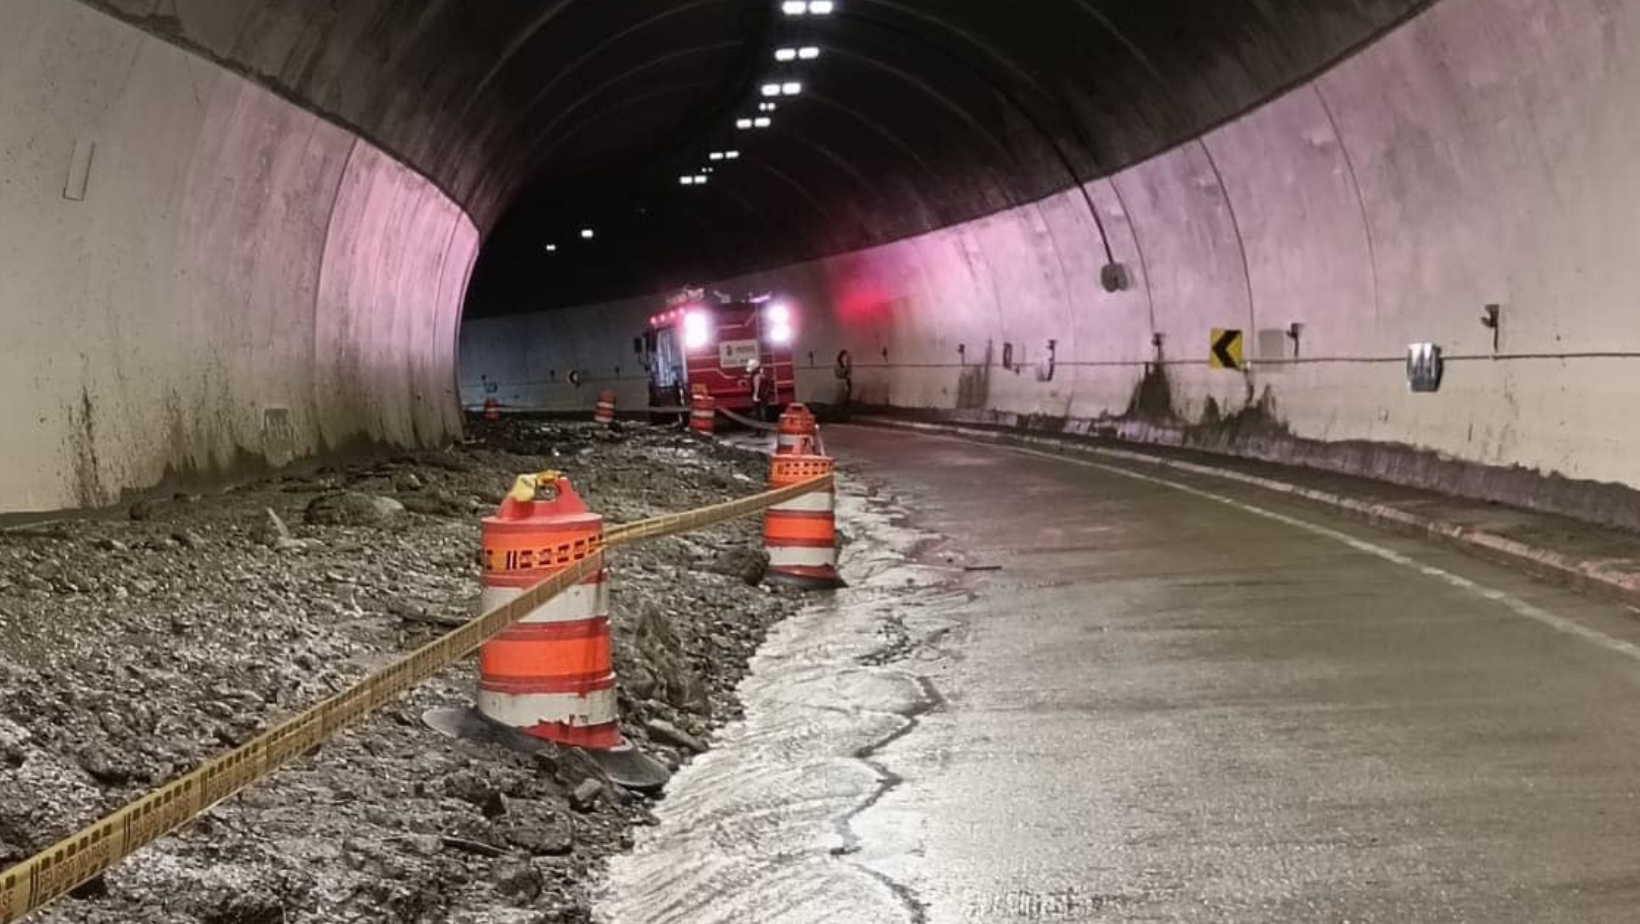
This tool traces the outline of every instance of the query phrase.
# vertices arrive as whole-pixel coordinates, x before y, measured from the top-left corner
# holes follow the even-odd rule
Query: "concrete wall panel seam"
[[[1348,142],[1341,130],[1335,111],[1326,96],[1322,79],[1318,79],[1309,84],[1331,127],[1345,165],[1358,205],[1368,252],[1368,266],[1371,278],[1374,316],[1375,320],[1382,318],[1382,307],[1376,243],[1365,199]]]
[[[1198,143],[1214,176],[1219,193],[1223,199],[1231,228],[1241,258],[1242,272],[1246,288],[1248,324],[1245,336],[1252,339],[1258,329],[1256,296],[1254,291],[1252,274],[1246,239],[1243,233],[1234,203],[1230,195],[1223,175],[1208,143],[1210,136],[1203,136]],[[1249,391],[1253,388],[1250,367],[1247,371]]]

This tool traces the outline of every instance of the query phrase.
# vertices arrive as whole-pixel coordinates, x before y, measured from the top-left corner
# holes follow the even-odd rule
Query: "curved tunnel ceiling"
[[[474,278],[470,313],[499,314],[594,301],[870,246],[1015,206],[1109,173],[1186,140],[1305,79],[1433,0],[838,0],[831,15],[785,16],[781,0],[258,0],[85,0],[241,72],[348,126],[419,169],[465,206],[490,236]],[[801,81],[803,91],[770,114],[757,111],[763,81]],[[819,47],[819,59],[777,63],[776,47]],[[736,131],[735,120],[769,116],[765,130]],[[712,150],[739,150],[735,161],[709,161]],[[713,167],[704,187],[679,183]]]

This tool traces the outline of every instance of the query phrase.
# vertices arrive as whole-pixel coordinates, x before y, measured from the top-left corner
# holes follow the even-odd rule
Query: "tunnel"
[[[30,704],[29,715],[78,716],[129,679],[211,677],[195,698],[221,706],[240,662],[143,668],[143,655],[212,621],[269,647],[276,632],[252,618],[321,595],[346,634],[381,616],[393,632],[341,642],[304,622],[276,643],[341,671],[256,700],[303,704],[456,623],[471,537],[428,524],[520,509],[579,463],[614,522],[668,516],[659,489],[711,510],[764,477],[762,432],[789,424],[758,390],[815,415],[838,456],[836,555],[863,535],[907,570],[856,552],[865,587],[921,613],[951,606],[960,629],[838,606],[832,646],[817,655],[773,628],[814,614],[781,595],[713,598],[757,626],[673,630],[674,603],[645,583],[627,631],[644,653],[643,738],[686,762],[709,728],[788,790],[714,803],[741,784],[708,754],[692,796],[658,809],[659,842],[612,866],[618,920],[753,920],[638,885],[671,876],[708,895],[731,879],[806,889],[830,875],[697,860],[738,840],[724,833],[805,787],[867,785],[769,764],[756,697],[790,703],[756,681],[766,632],[781,664],[853,651],[836,687],[858,716],[906,727],[813,760],[893,780],[867,801],[948,798],[878,755],[926,731],[952,753],[982,719],[1019,710],[1032,747],[1064,759],[1065,736],[1033,729],[1038,710],[1143,712],[1179,689],[1215,702],[1237,738],[1192,713],[1171,724],[1076,726],[1132,760],[1075,753],[1125,789],[1105,822],[1194,844],[1207,890],[1194,907],[1076,878],[956,891],[922,863],[981,863],[962,848],[894,860],[898,833],[835,821],[831,858],[869,857],[831,886],[839,920],[1123,920],[1125,902],[1158,901],[1155,920],[1304,920],[1303,903],[1346,917],[1376,906],[1296,873],[1292,896],[1238,865],[1262,846],[1225,833],[1265,809],[1319,852],[1338,789],[1398,785],[1469,822],[1446,798],[1486,752],[1537,781],[1557,738],[1624,756],[1586,711],[1633,694],[1611,666],[1577,676],[1590,653],[1559,650],[1542,675],[1526,628],[1632,661],[1640,638],[1614,614],[1640,603],[1640,468],[1630,439],[1640,273],[1629,238],[1640,190],[1640,3],[1608,0],[0,0],[0,555],[0,644],[9,606],[57,619],[52,594],[76,595],[103,638],[89,648],[29,628],[0,647],[0,691],[51,689],[72,647],[115,674]],[[712,297],[778,321],[775,369],[713,341],[708,362],[740,406],[659,372],[657,331]],[[987,635],[986,587],[1056,614],[1117,600],[1191,617],[1159,641],[1118,614],[1085,634],[1014,611],[1040,647]],[[59,819],[0,804],[0,862],[147,774],[80,754],[88,775]],[[575,759],[554,755],[534,770],[577,815],[650,809],[628,786],[577,788]],[[997,641],[937,674],[877,674],[888,655],[848,647],[873,631],[937,661],[947,636]],[[1386,906],[1438,921],[1441,898],[1410,859],[1374,857],[1339,880],[1416,882]],[[765,569],[714,538],[633,568],[656,586],[710,556],[718,577]],[[385,920],[446,920],[452,901],[386,885],[356,906]],[[439,769],[495,825],[516,796],[475,762]],[[1321,746],[1309,711],[1288,721],[1240,711],[1285,698],[1337,711],[1362,740]],[[1519,907],[1455,900],[1465,915],[1562,912],[1616,913],[1530,893]],[[0,709],[0,779],[8,757],[58,740]],[[550,878],[514,865],[496,874],[521,908],[553,892]],[[1267,757],[1321,813],[1300,818],[1261,785]],[[474,835],[415,829],[426,849],[505,856]],[[115,625],[132,596],[175,610],[159,629]],[[263,587],[262,599],[208,605],[190,596],[188,574],[214,588]],[[429,545],[349,531],[422,516]],[[1372,725],[1324,684],[1349,684],[1400,726]],[[1605,765],[1581,752],[1567,774],[1616,799]],[[1164,782],[1202,823],[1143,814]],[[1184,780],[1165,768],[1207,751],[1243,757]],[[1632,881],[1603,868],[1570,891],[1632,895]],[[216,924],[286,919],[225,897]],[[1423,778],[1397,761],[1446,746],[1457,756]],[[692,414],[733,433],[712,444],[679,442]],[[1394,772],[1335,769],[1328,761],[1356,746]],[[1132,633],[1123,652],[1071,657],[1099,633]],[[1042,690],[993,686],[1021,663],[1041,667]],[[1459,727],[1467,696],[1515,717]],[[1011,818],[974,811],[962,823],[1007,840]],[[317,561],[331,552],[357,558],[369,581]],[[169,772],[206,753],[198,742],[152,765]],[[1221,780],[1251,801],[1229,807],[1202,794]],[[1224,618],[1261,641],[1214,645]],[[1546,700],[1524,700],[1503,671],[1541,683]],[[597,863],[633,845],[603,826]],[[1453,846],[1440,831],[1418,843],[1436,865]],[[57,797],[32,776],[18,785],[31,806]],[[142,573],[146,551],[194,561]],[[963,786],[1008,790],[988,764]],[[1357,602],[1367,623],[1317,625]],[[907,811],[933,844],[943,816]],[[850,451],[873,491],[849,494]],[[1316,550],[1329,542],[1371,562],[1346,564]],[[1515,856],[1478,821],[1473,842]],[[1401,625],[1428,609],[1462,624]],[[768,919],[809,920],[796,898]],[[210,508],[192,527],[165,512]]]
[[[11,512],[97,507],[163,482],[226,476],[371,445],[431,445],[461,429],[458,406],[474,400],[482,376],[513,403],[544,408],[591,404],[587,391],[607,380],[626,401],[642,403],[631,339],[666,291],[679,285],[787,291],[802,304],[803,391],[828,389],[832,356],[848,348],[859,364],[861,398],[873,404],[1079,420],[1119,419],[1159,358],[1169,373],[1169,419],[1258,410],[1303,441],[1367,441],[1413,446],[1481,462],[1623,481],[1623,462],[1597,450],[1573,463],[1566,433],[1538,432],[1504,395],[1545,393],[1531,377],[1559,367],[1557,359],[1502,359],[1474,320],[1484,304],[1505,304],[1504,355],[1565,357],[1598,366],[1595,326],[1569,323],[1599,311],[1625,261],[1603,248],[1622,114],[1611,62],[1625,25],[1621,10],[1537,4],[1221,3],[1140,8],[1056,0],[1027,14],[988,4],[851,3],[827,15],[786,16],[776,3],[517,4],[19,2],[7,14],[9,274],[6,312],[14,402],[2,430],[16,448],[0,506]],[[1413,341],[1440,341],[1454,360],[1474,357],[1449,399],[1490,409],[1460,436],[1430,407],[1404,407],[1392,361]],[[1251,376],[1206,376],[1209,328],[1245,328],[1273,363]],[[783,74],[803,84],[763,130],[733,128],[761,102],[760,84]],[[1600,394],[1598,373],[1571,373],[1589,384],[1559,398],[1591,424],[1613,397]],[[990,375],[983,391],[958,386],[1007,344],[1032,375]],[[1497,222],[1495,210],[1522,197],[1547,196],[1554,209],[1522,223]],[[745,149],[706,186],[680,187],[717,149]],[[1525,53],[1551,33],[1575,67]],[[1594,304],[1556,310],[1550,291],[1590,291]],[[817,48],[819,57],[781,62],[778,48]],[[1057,372],[1035,381],[1052,341]],[[1302,327],[1298,348],[1269,332]],[[1102,285],[1105,267],[1119,268],[1120,289]],[[1352,394],[1347,408],[1329,406],[1334,388]]]

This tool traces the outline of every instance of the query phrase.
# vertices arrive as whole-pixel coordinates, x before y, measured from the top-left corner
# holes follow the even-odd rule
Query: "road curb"
[[[1472,527],[1421,516],[1386,504],[1367,502],[1339,494],[1236,471],[1139,452],[1094,445],[1061,438],[997,431],[965,426],[880,418],[857,418],[855,424],[939,434],[1008,445],[1037,447],[1189,473],[1239,483],[1318,504],[1378,527],[1435,538],[1455,548],[1496,563],[1522,567],[1540,577],[1581,592],[1640,608],[1640,574],[1614,569],[1608,561],[1580,559]]]

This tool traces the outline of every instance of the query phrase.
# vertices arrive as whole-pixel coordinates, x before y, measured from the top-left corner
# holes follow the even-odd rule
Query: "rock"
[[[126,544],[117,539],[111,538],[103,538],[98,540],[96,544],[99,549],[116,552],[125,552],[130,549]]]
[[[541,895],[544,885],[544,879],[539,869],[531,862],[525,860],[499,863],[491,877],[497,890],[503,895],[521,902],[532,902]]]
[[[604,790],[604,785],[600,780],[593,778],[588,778],[575,787],[570,796],[571,805],[577,810],[583,812],[589,812],[595,809]]]
[[[292,535],[283,520],[270,508],[264,508],[264,514],[255,527],[253,533],[254,540],[262,545],[277,548],[283,543],[288,543],[293,539]]]
[[[698,738],[661,719],[651,719],[645,726],[652,739],[661,743],[677,746],[698,754],[707,751],[707,745]]]
[[[519,800],[507,800],[507,813],[496,821],[495,830],[507,844],[536,856],[564,856],[574,850],[574,835],[569,819],[538,802]]]
[[[156,510],[157,505],[153,500],[143,499],[132,504],[128,512],[129,518],[134,521],[146,521],[152,518]]]
[[[303,551],[309,548],[309,543],[303,540],[291,538],[279,538],[272,547],[277,551],[283,553],[287,553]]]
[[[403,498],[402,502],[406,509],[412,512],[436,517],[456,518],[470,516],[477,510],[478,504],[473,497],[465,497],[441,490],[434,490]]]
[[[193,550],[202,549],[208,545],[208,540],[200,533],[191,529],[184,529],[172,533],[172,539],[185,548]]]
[[[425,483],[414,471],[401,471],[394,477],[394,491],[401,493],[410,493],[422,491],[425,487]]]
[[[764,550],[741,547],[726,550],[720,553],[707,569],[710,572],[738,578],[749,585],[755,586],[762,581],[767,571],[769,563],[769,556]]]
[[[315,498],[307,507],[304,516],[306,522],[313,525],[358,526],[380,525],[405,513],[405,506],[394,499],[355,492],[337,492]]]
[[[82,751],[78,756],[78,764],[89,776],[101,783],[111,786],[119,786],[130,782],[136,775],[133,770],[108,749],[101,746],[91,746]]]
[[[625,673],[621,679],[632,697],[639,700],[647,700],[653,696],[657,688],[657,680],[649,670],[640,666]]]
[[[709,692],[705,683],[695,674],[685,667],[681,667],[669,678],[666,690],[666,700],[671,706],[702,716],[709,716],[711,712]]]
[[[479,770],[464,769],[450,773],[444,778],[443,787],[446,795],[479,807],[495,804],[503,795]]]

